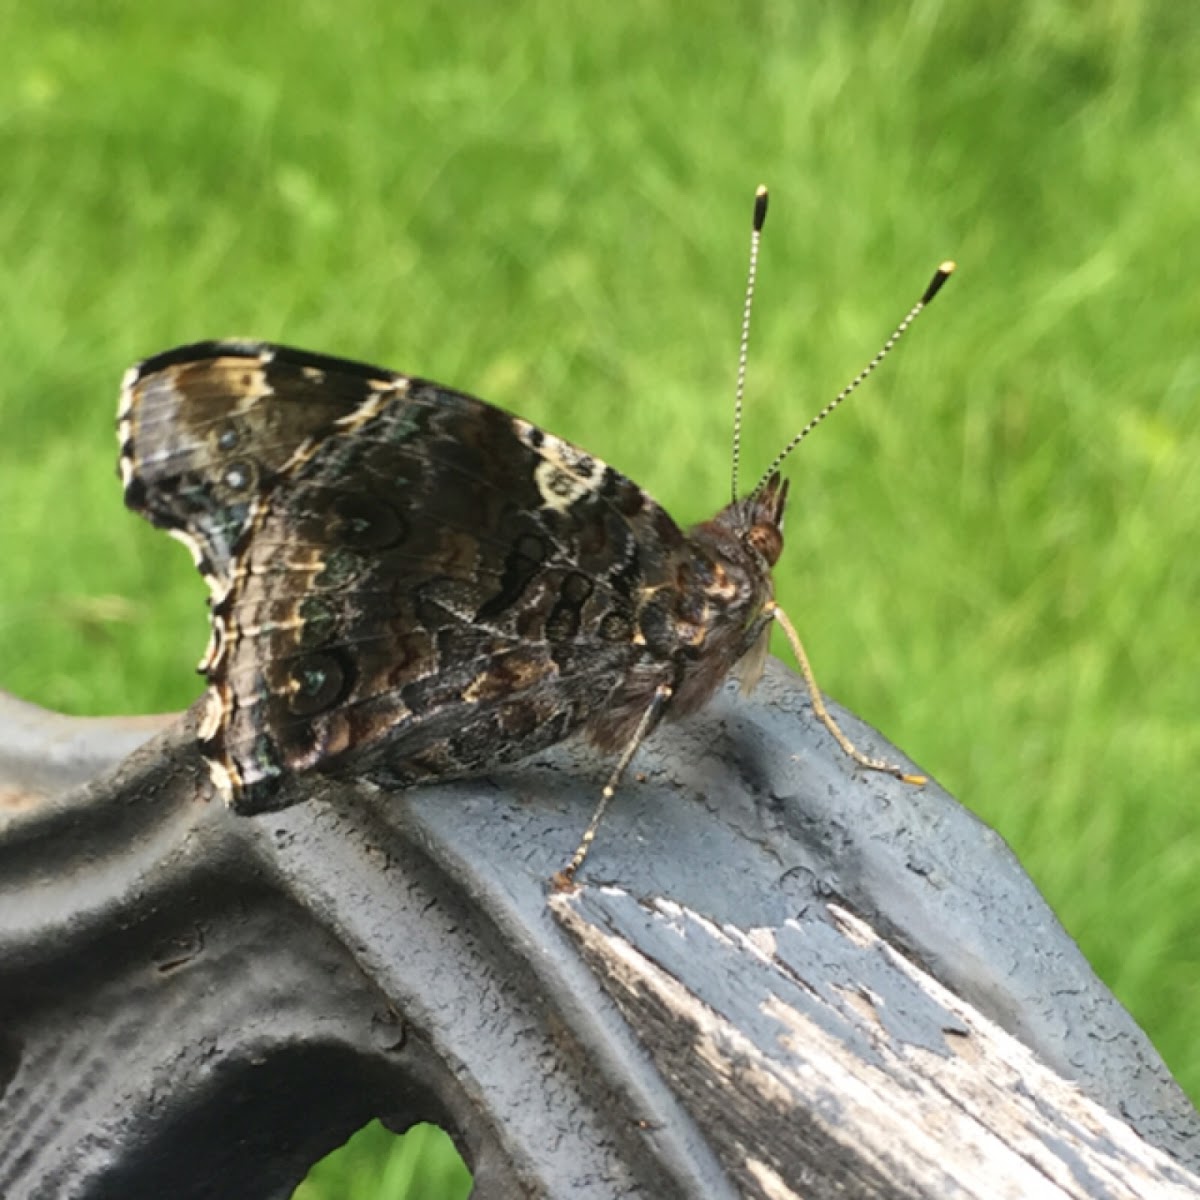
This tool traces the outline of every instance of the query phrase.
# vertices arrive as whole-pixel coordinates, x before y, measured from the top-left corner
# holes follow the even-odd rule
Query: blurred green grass
[[[868,358],[943,256],[957,257],[961,271],[885,371],[798,453],[779,594],[803,633],[824,688],[885,732],[1007,838],[1100,974],[1142,1024],[1193,1099],[1200,1098],[1200,1044],[1192,1032],[1200,995],[1200,818],[1193,796],[1199,757],[1200,309],[1195,199],[1200,191],[1200,25],[1190,7],[1161,0],[942,5],[652,3],[599,10],[575,0],[514,6],[342,3],[164,5],[0,2],[0,249],[0,687],[67,712],[144,711],[186,705],[200,690],[192,668],[206,641],[203,590],[185,554],[123,510],[113,472],[115,391],[126,364],[196,337],[247,334],[379,362],[483,395],[593,450],[643,484],[683,522],[705,518],[727,498],[730,407],[750,199],[757,182],[772,186],[751,359],[744,469],[748,477]],[[341,1163],[317,1169],[305,1196],[406,1195],[377,1169]],[[455,1194],[425,1182],[408,1195]]]

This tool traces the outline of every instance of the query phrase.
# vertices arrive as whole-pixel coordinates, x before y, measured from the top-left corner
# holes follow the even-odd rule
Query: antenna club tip
[[[921,304],[928,304],[937,294],[956,269],[957,264],[951,260],[946,260],[940,264],[921,299]]]
[[[768,206],[769,193],[765,185],[761,185],[756,189],[754,210],[753,225],[755,232],[760,232],[765,222]]]

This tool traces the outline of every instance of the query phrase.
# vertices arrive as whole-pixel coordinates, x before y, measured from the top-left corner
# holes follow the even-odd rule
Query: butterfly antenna
[[[790,454],[804,439],[865,381],[891,351],[922,311],[934,298],[956,268],[954,261],[946,261],[940,265],[921,297],[906,315],[878,352],[858,374],[820,411],[799,431],[776,457],[757,484],[752,495],[758,495]]]
[[[756,277],[759,248],[768,206],[768,189],[764,186],[758,186],[755,197],[748,275],[742,322],[736,387],[732,455],[732,473],[731,498],[737,500],[743,402],[744,396],[751,315]]]

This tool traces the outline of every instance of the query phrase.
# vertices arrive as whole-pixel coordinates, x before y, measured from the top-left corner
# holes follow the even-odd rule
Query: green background
[[[1192,1098],[1200,1098],[1200,822],[1194,797],[1199,760],[1200,260],[1200,16],[1179,0],[1073,3],[592,3],[114,3],[2,0],[0,62],[0,687],[70,713],[182,708],[200,691],[193,667],[206,641],[203,590],[184,551],[123,510],[114,471],[116,386],[129,362],[203,336],[251,335],[378,362],[482,395],[596,452],[643,484],[683,522],[706,518],[728,497],[730,410],[751,195],[760,181],[772,187],[750,370],[745,456],[749,476],[868,358],[944,256],[959,259],[960,273],[881,374],[797,453],[779,596],[800,628],[825,689],[876,725],[1007,838],[1102,977],[1140,1021]],[[402,1196],[408,1168],[379,1130],[316,1169],[302,1196]],[[464,1187],[418,1175],[411,1195],[458,1195]],[[417,1171],[443,1169],[423,1134]]]

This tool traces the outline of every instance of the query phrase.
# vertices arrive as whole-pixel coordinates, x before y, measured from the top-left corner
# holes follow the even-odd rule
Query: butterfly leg
[[[671,686],[663,684],[657,687],[631,738],[602,790],[600,799],[577,848],[568,864],[553,877],[553,884],[561,891],[573,886],[575,875],[585,861],[607,808],[624,773],[640,745],[654,725],[673,693]]]
[[[846,755],[862,767],[889,774],[909,784],[920,785],[929,781],[925,775],[908,773],[902,768],[887,761],[869,756],[860,751],[843,732],[826,708],[806,653],[793,625],[782,609],[772,602],[769,613],[783,628],[799,665],[811,698],[814,713],[830,732]]]

